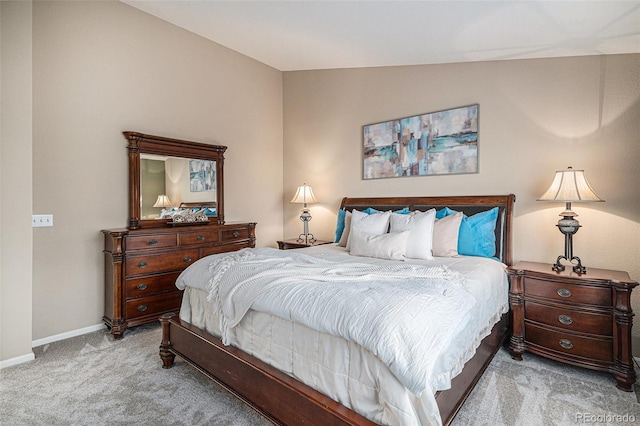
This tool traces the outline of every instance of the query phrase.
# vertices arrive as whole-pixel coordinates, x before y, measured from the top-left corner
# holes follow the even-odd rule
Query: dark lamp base
[[[560,272],[565,270],[565,266],[560,263],[561,259],[568,260],[571,264],[575,259],[578,263],[573,266],[573,271],[579,274],[586,274],[586,268],[581,263],[580,258],[574,256],[570,259],[564,256],[558,256],[556,263],[552,266],[552,270],[556,272]]]

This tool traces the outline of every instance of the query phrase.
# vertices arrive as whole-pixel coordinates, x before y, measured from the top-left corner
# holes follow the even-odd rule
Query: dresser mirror
[[[208,223],[224,224],[224,186],[223,171],[225,146],[214,145],[168,138],[126,131],[124,135],[128,142],[129,172],[129,229],[169,226],[177,222],[168,216],[168,212],[183,211],[197,211],[207,215]]]

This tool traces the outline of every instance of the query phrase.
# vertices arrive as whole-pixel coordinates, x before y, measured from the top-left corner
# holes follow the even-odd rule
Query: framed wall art
[[[193,192],[212,191],[216,189],[216,161],[207,160],[191,159],[189,162],[190,186],[190,191]]]
[[[363,126],[363,179],[369,179],[416,176],[478,173],[478,104],[465,106]]]

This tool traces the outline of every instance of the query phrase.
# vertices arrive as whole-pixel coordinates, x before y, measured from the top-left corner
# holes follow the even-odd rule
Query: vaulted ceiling
[[[283,71],[424,64],[640,52],[640,1],[540,1],[536,0],[522,1],[324,1],[302,0],[295,1],[139,0],[120,0],[125,3]]]

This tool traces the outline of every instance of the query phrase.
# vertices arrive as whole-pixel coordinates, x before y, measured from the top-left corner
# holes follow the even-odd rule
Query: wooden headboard
[[[208,208],[216,208],[218,204],[214,201],[209,201],[207,202],[184,202],[180,203],[179,208],[195,208],[199,209]]]
[[[340,208],[349,211],[354,209],[363,210],[369,207],[383,211],[389,210],[393,211],[408,208],[412,211],[425,211],[432,208],[439,209],[447,207],[457,211],[461,211],[468,216],[497,207],[499,211],[495,232],[496,238],[496,252],[495,256],[508,265],[512,265],[512,220],[515,195],[483,196],[457,196],[435,197],[393,197],[353,198],[347,197],[343,198]]]

